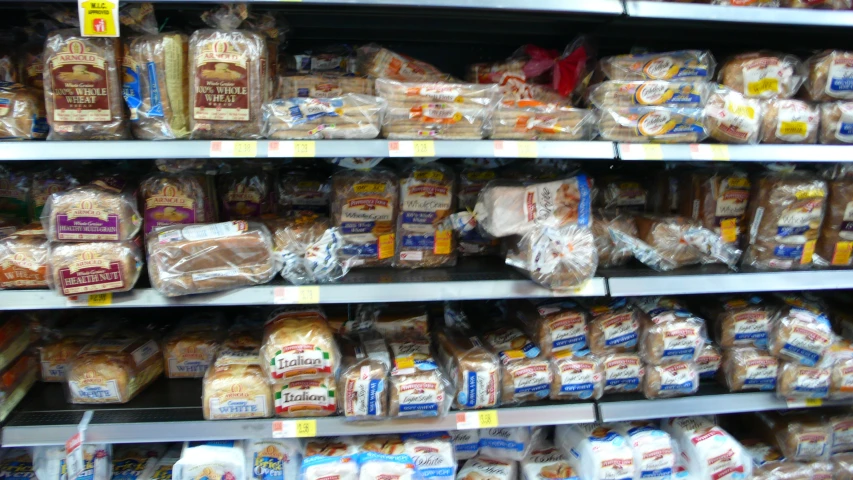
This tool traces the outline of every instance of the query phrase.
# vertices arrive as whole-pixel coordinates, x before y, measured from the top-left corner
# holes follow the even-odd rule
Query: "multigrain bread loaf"
[[[48,254],[49,245],[43,234],[43,230],[39,228],[36,232],[30,231],[37,234],[25,235],[26,231],[20,230],[11,236],[0,239],[0,289],[20,289],[47,288]]]
[[[456,239],[450,227],[448,219],[451,213],[455,212],[457,183],[455,173],[452,169],[436,162],[423,165],[414,165],[402,172],[400,180],[400,201],[397,230],[397,245],[394,263],[396,267],[416,268],[427,267],[452,266],[456,261]]]
[[[131,290],[135,284],[142,269],[144,256],[135,243],[127,242],[51,243],[49,254],[49,273],[47,277],[48,285],[63,295],[68,296],[109,292],[125,292]]]
[[[434,335],[438,346],[438,356],[446,371],[454,375],[453,381],[457,391],[453,406],[458,409],[468,409],[491,408],[499,405],[498,385],[501,371],[498,357],[483,346],[479,339],[475,335],[465,336],[463,332],[448,328],[439,331]]]
[[[840,165],[826,171],[828,193],[825,216],[816,245],[815,252],[822,262],[834,266],[850,266],[853,262],[853,207],[853,170],[846,166]]]
[[[699,373],[693,362],[675,362],[657,366],[647,365],[642,389],[645,396],[650,399],[659,398],[668,398],[677,396],[690,395],[696,392],[699,386]]]
[[[749,97],[760,98],[790,98],[794,96],[805,79],[805,66],[796,56],[766,51],[758,51],[738,55],[727,61],[720,70],[719,80],[723,85]]]
[[[50,195],[42,212],[41,220],[49,240],[54,241],[84,242],[91,241],[123,241],[132,239],[139,231],[142,223],[137,207],[137,200],[134,192],[126,187],[124,181],[116,177],[106,177],[88,184]]]
[[[202,403],[204,419],[211,420],[247,418],[264,418],[272,416],[274,405],[270,387],[266,381],[260,366],[256,365],[219,365],[211,367],[205,375],[203,383],[203,394]]]
[[[808,60],[809,73],[805,85],[807,97],[812,101],[827,102],[837,100],[848,100],[853,99],[853,83],[849,80],[853,74],[853,52],[826,50],[815,55]]]
[[[341,170],[332,175],[332,195],[331,210],[333,225],[340,228],[346,244],[342,251],[345,257],[354,258],[354,266],[391,266],[395,252],[395,233],[397,222],[399,190],[397,176],[389,170],[374,169],[365,171],[353,170]]]
[[[638,233],[636,223],[633,216],[621,214],[615,212],[602,210],[593,214],[592,231],[598,256],[599,267],[607,268],[625,265],[632,257],[631,249],[615,243],[610,234],[611,228],[621,231],[630,236],[636,237]]]
[[[198,176],[190,173],[170,173],[160,172],[147,177],[140,185],[140,199],[142,204],[143,230],[146,236],[150,234],[156,228],[170,225],[203,223],[215,221],[213,217],[213,212],[208,212],[206,208],[208,201],[205,189]]]
[[[824,103],[820,105],[820,127],[819,142],[822,144],[846,144],[853,143],[853,102],[844,101]]]
[[[750,347],[738,347],[724,350],[722,368],[726,383],[730,391],[734,392],[748,390],[775,390],[777,382],[777,375],[779,371],[779,361],[765,350],[761,350]]]
[[[0,140],[30,140],[36,138],[36,120],[38,116],[38,106],[37,91],[18,84],[0,84]]]
[[[274,381],[333,375],[338,371],[340,356],[333,334],[323,313],[317,309],[298,310],[280,309],[271,314],[264,327],[264,340],[261,349],[261,363],[270,381]]]
[[[824,398],[828,397],[831,380],[831,370],[828,368],[808,367],[795,362],[782,361],[779,369],[777,383],[777,395],[782,398]]]
[[[129,138],[122,97],[122,84],[119,78],[119,43],[117,38],[99,38],[81,37],[79,29],[56,30],[49,35],[45,44],[43,69],[47,118],[50,125],[49,140],[117,140]],[[87,93],[81,94],[81,89]]]
[[[718,86],[710,96],[704,110],[706,116],[705,120],[710,137],[719,142],[729,144],[757,144],[761,138],[762,121],[764,110],[760,100],[747,97],[735,90],[724,86]]]
[[[763,112],[762,143],[804,143],[809,144],[816,143],[818,137],[820,116],[818,107],[803,101],[791,99],[780,99],[778,100],[769,100],[763,103]]]
[[[745,220],[749,199],[751,184],[745,172],[732,170],[721,170],[717,171],[698,171],[687,175],[683,180],[685,188],[680,198],[680,215],[698,221],[701,226],[719,234],[724,242],[738,244],[746,233]]]
[[[152,286],[164,295],[171,296],[213,292],[266,283],[278,273],[280,262],[273,252],[273,241],[268,229],[262,223],[235,221],[214,224],[190,226],[176,225],[161,227],[147,239],[148,268]]]

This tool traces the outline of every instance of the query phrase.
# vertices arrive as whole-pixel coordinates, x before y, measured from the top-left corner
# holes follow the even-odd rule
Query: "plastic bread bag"
[[[455,480],[457,461],[451,435],[447,432],[423,432],[405,434],[401,436],[403,440],[405,453],[411,457],[414,462],[417,473],[421,478],[440,480]]]
[[[302,455],[302,446],[294,439],[265,438],[244,441],[246,464],[247,480],[263,480],[267,478],[298,479]]]
[[[500,404],[499,387],[501,370],[499,361],[497,356],[486,348],[477,336],[457,329],[449,328],[441,328],[435,334],[439,357],[446,371],[450,372],[456,393],[453,406],[458,410],[469,409],[494,408]]]
[[[682,417],[665,420],[662,428],[669,433],[675,442],[682,457],[687,460],[688,471],[699,478],[751,478],[753,465],[750,457],[741,444],[728,433],[707,418],[701,417]]]
[[[136,196],[124,180],[116,176],[101,177],[89,184],[51,194],[46,203],[41,216],[41,221],[49,241],[85,242],[90,241],[123,241],[132,239],[140,230],[142,223],[138,209]]]
[[[451,80],[450,76],[441,72],[435,67],[427,63],[392,51],[375,44],[367,44],[357,49],[357,63],[359,73],[374,78],[388,78],[396,81],[405,82],[446,82]]]
[[[826,461],[830,459],[832,443],[832,429],[830,425],[820,418],[802,414],[782,415],[776,412],[760,412],[756,414],[761,422],[788,460],[805,462]]]
[[[528,330],[534,332],[533,336],[543,355],[549,356],[553,353],[567,351],[579,351],[588,348],[588,329],[589,313],[579,305],[571,300],[555,301],[546,300],[541,302],[522,302],[517,306],[516,315],[521,322],[528,326]]]
[[[551,357],[551,366],[553,378],[550,394],[550,400],[599,400],[604,393],[605,377],[604,365],[601,359],[587,350],[575,351],[563,351],[554,353]]]
[[[466,461],[459,470],[455,480],[480,480],[484,479],[497,480],[510,480],[517,479],[517,462],[509,460],[490,458],[478,456]]]
[[[597,423],[570,425],[558,425],[555,430],[554,437],[555,446],[568,458],[574,463],[581,478],[590,480],[629,479],[635,478],[637,465],[634,464],[634,456],[632,448],[625,438],[612,428],[606,425]]]
[[[790,99],[779,99],[764,101],[763,124],[761,142],[774,144],[795,143],[813,144],[817,142],[818,137],[820,116],[818,106],[803,101]]]
[[[342,349],[342,361],[337,390],[339,411],[343,414],[346,420],[356,421],[384,419],[387,415],[388,409],[388,376],[390,369],[390,355],[384,340],[379,338],[353,340],[337,342]]]
[[[286,73],[277,77],[277,88],[275,98],[291,98],[295,97],[310,98],[332,98],[347,94],[374,95],[374,80],[369,78],[352,76],[346,73],[331,71],[303,74],[294,74]]]
[[[831,380],[831,370],[828,368],[812,367],[808,367],[795,362],[782,361],[780,366],[778,375],[776,392],[778,397],[783,398],[792,398],[796,399],[803,398],[816,398],[820,399],[828,397]]]
[[[179,225],[157,228],[147,240],[148,268],[152,286],[165,296],[172,296],[215,292],[266,283],[273,279],[281,267],[279,258],[273,254],[273,241],[267,227],[260,223],[239,221],[212,224],[185,226]]]
[[[64,446],[37,446],[32,448],[32,460],[33,472],[36,478],[48,480],[58,480],[67,479],[66,468],[66,452]],[[80,447],[83,451],[83,471],[77,476],[77,480],[110,480],[112,476],[112,444],[84,444]]]
[[[656,366],[647,364],[642,389],[647,399],[668,398],[695,394],[698,390],[699,384],[699,374],[698,370],[693,362],[680,361]]]
[[[835,335],[832,331],[828,318],[824,313],[804,306],[786,305],[774,316],[769,339],[769,349],[771,353],[781,359],[800,363],[805,366],[816,366],[829,349],[835,339]]]
[[[182,328],[179,326],[166,336],[161,343],[163,352],[167,378],[201,378],[213,362],[222,337],[221,332],[213,328],[203,329]]]
[[[541,226],[560,227],[575,224],[590,225],[590,207],[592,198],[591,181],[586,175],[580,174],[576,176],[554,181],[535,183],[525,186],[513,182],[497,180],[489,182],[480,192],[474,211],[474,215],[480,228],[489,235],[500,238],[512,235],[523,235]]]
[[[324,313],[318,308],[280,308],[270,314],[264,326],[264,339],[261,349],[261,364],[270,381],[330,375],[335,376],[338,371],[340,360],[340,352]]]
[[[478,457],[479,451],[479,430],[475,429],[470,430],[456,430],[448,432],[452,438],[452,443],[454,448],[455,458],[460,461]]]
[[[645,367],[639,355],[634,353],[612,353],[603,357],[603,361],[605,380],[605,385],[604,390],[605,394],[610,393],[616,393],[635,392],[640,390],[645,374]]]
[[[65,296],[111,292],[126,292],[133,288],[140,275],[144,262],[143,254],[134,242],[92,242],[90,243],[52,243],[49,247],[47,284],[50,288]]]
[[[599,260],[599,267],[604,268],[623,266],[633,258],[631,249],[625,245],[614,242],[610,234],[610,228],[619,230],[630,236],[638,236],[636,223],[633,216],[611,211],[603,210],[593,213],[592,231]]]
[[[844,51],[832,50],[824,50],[814,55],[807,60],[809,74],[804,86],[806,95],[809,100],[819,102],[829,102],[839,100],[853,100],[853,84],[850,80],[853,75],[853,53]]]
[[[551,290],[560,291],[572,290],[582,287],[586,281],[593,277],[598,265],[597,253],[592,232],[587,224],[571,224],[560,227],[541,227],[529,231],[516,241],[509,239],[509,248],[506,255],[506,264],[516,268],[528,276],[535,282]]]
[[[709,51],[691,50],[683,50],[661,53],[620,55],[601,59],[600,67],[604,74],[611,80],[624,80],[629,81],[640,80],[709,81],[713,76],[716,65],[716,61]]]
[[[615,422],[611,427],[620,434],[632,448],[636,473],[634,478],[678,478],[675,474],[679,456],[672,439],[669,434],[662,430],[652,421]]]
[[[785,173],[774,173],[761,175],[753,184],[749,209],[749,241],[744,253],[743,264],[762,270],[788,270],[808,267],[812,262],[813,252],[823,219],[828,191],[826,182],[806,173],[797,172]]]
[[[480,439],[480,455],[484,457],[520,461],[527,457],[534,446],[544,438],[545,430],[540,427],[518,427],[516,428],[496,428],[480,429],[479,433]]]
[[[515,405],[542,400],[548,397],[552,387],[554,374],[548,359],[541,357],[539,358],[523,358],[506,363],[502,366],[501,383],[501,404],[506,405]]]
[[[849,452],[853,451],[853,416],[849,413],[841,411],[829,417],[828,421],[832,429],[832,455],[842,452]]]
[[[756,390],[771,391],[776,389],[778,372],[780,372],[779,361],[766,351],[750,347],[737,347],[724,350],[722,368],[724,380],[730,391],[735,392],[749,390]]]
[[[525,359],[533,359],[540,356],[541,350],[521,329],[510,326],[503,326],[488,331],[484,333],[483,338],[488,348],[498,356],[503,364],[505,365],[517,360]]]
[[[712,379],[716,378],[722,364],[722,351],[718,346],[708,341],[701,349],[699,354],[694,363],[699,374],[700,380]]]
[[[48,199],[51,194],[64,191],[79,186],[80,182],[76,177],[76,175],[61,167],[41,170],[34,172],[32,178],[32,187],[31,194],[32,200],[29,213],[31,219],[36,222],[40,219],[45,205]]]
[[[325,216],[329,214],[329,207],[331,195],[331,186],[330,177],[326,170],[303,168],[297,166],[279,172],[279,178],[276,184],[277,190],[277,213],[287,216],[295,216],[314,215]]]
[[[9,83],[0,81],[0,104],[3,108],[0,112],[0,140],[30,140],[37,138],[38,132],[37,118],[39,109],[38,91],[16,83]]]
[[[828,193],[826,205],[826,213],[816,245],[813,260],[816,265],[823,266],[844,267],[853,265],[851,254],[853,250],[853,230],[853,224],[850,224],[851,214],[848,210],[848,206],[853,200],[853,169],[846,165],[839,164],[824,170],[824,177],[827,181]]]
[[[433,139],[481,139],[488,135],[489,122],[499,101],[500,93],[497,85],[422,83],[403,83],[381,78],[376,81],[376,94],[387,101],[387,109],[384,117],[382,131],[383,137],[391,139],[418,139],[426,137]]]
[[[835,400],[849,399],[853,398],[853,347],[848,340],[839,340],[834,343],[826,353],[821,363],[821,366],[830,368],[831,374],[831,380],[829,388],[829,398]]]
[[[259,169],[254,163],[236,164],[232,170],[217,174],[217,192],[221,200],[221,216],[223,220],[255,220],[260,218],[263,214],[272,213],[274,208],[273,193],[274,175],[262,164]]]
[[[491,139],[522,140],[591,140],[595,136],[596,116],[593,110],[575,108],[561,104],[545,103],[529,100],[515,102],[505,101],[499,103],[493,115],[489,129]]]
[[[371,139],[379,136],[385,102],[383,99],[358,94],[345,94],[335,98],[301,98],[277,99],[263,106],[264,127],[263,134],[265,138],[276,139]]]
[[[853,480],[853,453],[840,453],[832,456],[831,459],[833,467],[833,480]]]
[[[390,379],[389,404],[389,417],[442,417],[446,415],[456,395],[452,383],[440,369],[431,352],[430,343],[427,338],[390,339],[389,344],[391,350],[393,366]]]
[[[676,303],[672,304],[666,298],[648,297],[643,297],[635,301],[641,312],[641,323],[640,353],[646,363],[654,365],[660,365],[671,362],[680,361],[695,361],[707,339],[707,328],[704,320],[692,314]]]
[[[721,311],[716,315],[715,330],[715,337],[721,348],[730,348],[738,346],[752,346],[766,349],[770,331],[771,323],[775,308],[758,296],[748,296],[724,298],[721,307]]]
[[[597,207],[603,207],[604,211],[613,214],[617,213],[622,209],[629,211],[646,211],[651,193],[645,181],[632,175],[607,175],[597,178],[593,196]]]
[[[368,437],[361,443],[358,457],[359,469],[359,480],[381,480],[390,475],[401,480],[414,480],[418,478],[415,464],[413,459],[406,451],[402,439],[395,435],[381,435],[374,437]]]
[[[210,199],[206,198],[207,192],[199,175],[188,173],[173,173],[157,172],[145,178],[140,185],[140,199],[143,206],[142,214],[144,223],[143,232],[147,235],[156,228],[169,225],[204,223],[214,220],[215,212],[209,211]]]
[[[660,80],[638,81],[623,81],[609,80],[596,85],[589,90],[589,100],[596,108],[609,108],[643,106],[657,106],[691,108],[703,107],[708,100],[708,96],[712,89],[711,83],[701,81],[666,81]]]
[[[741,444],[751,458],[754,466],[753,471],[753,478],[757,480],[788,480],[788,474],[792,479],[799,478],[795,475],[799,475],[803,478],[809,478],[808,466],[794,462],[787,462],[779,449],[755,438],[741,439]]]
[[[632,352],[636,351],[640,334],[640,324],[639,317],[633,305],[629,304],[625,298],[615,298],[606,302],[598,301],[588,305],[591,318],[588,324],[589,347],[593,354],[602,355],[613,353]]]
[[[819,143],[824,144],[846,144],[853,143],[853,102],[843,101],[824,103],[820,105],[820,126]]]
[[[724,63],[719,74],[719,83],[749,97],[767,99],[774,98],[790,98],[795,95],[806,78],[807,73],[805,65],[796,56],[768,51],[757,51],[737,55]]]
[[[751,184],[745,171],[738,170],[718,169],[720,170],[697,171],[686,175],[682,180],[683,189],[680,195],[680,213],[697,221],[704,227],[713,231],[720,235],[725,243],[739,244],[742,237],[746,235],[745,221]]]
[[[719,142],[729,144],[757,144],[762,137],[763,118],[764,112],[762,102],[757,99],[747,97],[738,91],[722,85],[718,85],[710,96],[704,110],[709,136]]]
[[[545,480],[549,479],[558,480],[580,480],[576,469],[571,465],[566,456],[549,441],[543,440],[535,445],[527,457],[520,462],[521,475],[520,480]]]
[[[44,231],[39,224],[34,224],[31,230],[22,229],[7,237],[0,239],[0,289],[27,289],[48,288],[49,243],[44,235]]]
[[[622,107],[603,109],[599,111],[598,134],[605,140],[626,143],[698,143],[708,137],[708,131],[705,125],[705,115],[703,110],[698,108],[691,109],[685,108],[651,107]]]
[[[450,266],[455,265],[457,256],[455,236],[450,224],[449,215],[455,211],[457,183],[455,172],[450,168],[435,161],[426,163],[415,163],[402,170],[400,181],[400,203],[396,235],[397,245],[394,266],[400,268],[414,268]]]
[[[344,240],[339,228],[331,228],[329,218],[311,215],[304,215],[268,220],[264,222],[273,234],[274,254],[280,257],[282,277],[294,285],[333,283],[346,275],[355,261],[351,258],[343,258],[342,250],[344,246]]]
[[[300,469],[299,480],[318,480],[332,476],[344,480],[357,480],[359,476],[359,466],[357,462],[359,451],[358,447],[351,442],[357,439],[349,437],[335,438],[334,437],[310,439],[304,446],[303,459]]]

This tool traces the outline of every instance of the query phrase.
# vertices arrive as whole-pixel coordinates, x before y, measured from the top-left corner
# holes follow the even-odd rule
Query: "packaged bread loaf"
[[[442,417],[446,415],[453,401],[454,394],[452,386],[439,369],[438,364],[432,355],[429,340],[420,338],[399,338],[390,341],[393,366],[390,379],[389,400],[389,417]]]
[[[272,385],[273,399],[275,407],[275,416],[288,418],[309,417],[316,417],[334,415],[337,409],[336,390],[336,384],[334,375],[317,375],[312,377],[294,378],[286,377],[275,381]]]
[[[622,175],[607,175],[596,179],[595,198],[596,206],[604,208],[608,212],[619,211],[616,209],[623,209],[631,211],[642,211],[646,210],[650,194],[649,189],[645,181],[634,176]]]
[[[535,444],[541,443],[544,432],[542,428],[525,426],[513,428],[485,428],[480,430],[480,457],[499,458],[508,460],[519,461],[527,457]]]
[[[599,267],[606,268],[621,266],[625,265],[632,257],[631,249],[614,242],[609,232],[611,228],[623,231],[626,235],[637,236],[637,226],[632,216],[604,210],[593,213],[592,231],[598,256]]]
[[[709,83],[698,81],[662,81],[658,80],[642,81],[616,81],[612,80],[600,83],[589,90],[589,101],[598,108],[605,108],[643,106],[659,106],[693,108],[704,106],[708,99],[708,95],[711,88]]]
[[[300,471],[300,477],[309,480],[319,480],[330,477],[342,480],[355,480],[359,479],[358,452],[358,447],[351,443],[352,439],[348,437],[334,438],[327,437],[323,438],[313,439],[305,444],[303,460]]]
[[[456,249],[454,232],[450,229],[448,218],[455,209],[457,183],[454,172],[450,168],[435,162],[410,166],[401,174],[400,185],[400,203],[396,235],[397,241],[396,256],[394,262],[394,266],[411,268],[426,267],[453,266],[456,261]]]
[[[817,143],[820,117],[818,107],[803,101],[791,99],[781,99],[777,100],[769,100],[763,103],[763,114],[762,143],[801,143],[810,144]]]
[[[848,340],[839,340],[834,343],[827,352],[820,366],[829,366],[831,373],[831,380],[829,388],[829,399],[846,399],[853,398],[853,347]]]
[[[788,460],[808,462],[823,461],[830,459],[832,441],[832,430],[829,424],[816,417],[803,414],[781,415],[776,412],[762,412],[756,414],[763,426],[775,440],[777,445]]]
[[[701,108],[638,107],[615,107],[604,109],[599,111],[598,133],[603,139],[616,142],[633,143],[698,143],[708,137],[708,130],[705,124],[705,114]]]
[[[812,257],[820,226],[823,219],[827,190],[826,182],[805,173],[771,173],[763,175],[753,182],[753,188],[749,205],[749,241],[744,253],[743,264],[764,270],[771,269],[789,270],[809,266],[812,262]]]
[[[455,454],[457,461],[467,460],[478,456],[479,448],[479,430],[474,429],[472,430],[454,430],[449,432],[451,436]]]
[[[842,452],[848,452],[853,451],[853,416],[846,412],[839,412],[829,416],[827,420],[832,430],[832,443],[831,450],[833,455]]]
[[[562,453],[550,442],[543,441],[534,447],[528,456],[520,462],[521,476],[521,480],[544,480],[548,479],[563,480],[575,480],[580,478],[576,470]]]
[[[853,103],[846,101],[837,101],[824,103],[820,105],[820,124],[819,143],[824,144],[846,144],[853,143]]]
[[[845,165],[837,165],[824,172],[827,179],[827,192],[826,211],[815,249],[815,263],[834,266],[853,266],[853,259],[851,255],[853,251],[853,169]]]
[[[589,322],[589,347],[592,352],[598,355],[605,355],[611,353],[632,352],[636,350],[640,334],[640,323],[638,315],[633,306],[628,304],[626,298],[616,298],[606,304],[598,303],[590,306],[589,310],[592,318]]]
[[[716,65],[714,58],[709,51],[691,50],[683,50],[663,53],[636,54],[621,55],[603,58],[599,64],[603,72],[610,80],[625,80],[629,81],[640,80],[704,81],[708,81],[712,79]]]
[[[676,361],[695,361],[707,339],[707,334],[704,320],[689,313],[678,311],[674,319],[653,319],[644,321],[641,326],[642,332],[640,347],[640,353],[646,363],[654,365],[660,365]]]
[[[806,70],[802,62],[796,56],[767,51],[758,51],[740,54],[726,61],[720,70],[719,82],[725,86],[743,94],[748,97],[761,98],[791,98],[796,94],[806,77]]]
[[[552,290],[570,290],[579,288],[594,275],[597,268],[597,254],[592,233],[587,224],[579,225],[570,224],[562,227],[544,227],[531,230],[519,238],[515,237],[507,239],[506,264],[514,267],[540,285]]]
[[[639,391],[645,375],[645,367],[639,355],[634,353],[612,353],[604,355],[602,360],[604,371],[605,382],[604,393],[618,393]]]
[[[705,417],[678,417],[665,420],[663,424],[663,429],[672,436],[690,473],[700,478],[732,478],[751,478],[753,465],[750,457],[738,441],[727,432]]]
[[[643,394],[649,399],[674,397],[694,394],[699,388],[699,373],[693,361],[679,361],[660,365],[647,365],[643,382]]]
[[[481,139],[486,136],[488,124],[498,103],[500,94],[497,85],[489,85],[442,83],[404,83],[380,77],[376,82],[376,94],[387,101],[387,108],[384,118],[382,132],[384,137],[391,139],[416,139],[426,137],[434,139]]]
[[[729,390],[734,392],[748,390],[775,390],[777,382],[777,375],[779,371],[779,361],[766,351],[750,347],[737,347],[724,350],[722,368],[725,380]]]
[[[665,477],[670,471],[673,478],[677,478],[677,473],[679,457],[670,435],[659,428],[657,422],[640,420],[629,422],[620,422],[613,425],[614,430],[618,432],[632,448],[636,475],[640,478],[653,478],[661,475]]]
[[[832,472],[833,476],[833,480],[853,480],[853,453],[842,453],[831,456],[831,459],[833,468]]]
[[[342,350],[341,372],[338,381],[337,390],[339,411],[345,416],[346,420],[375,420],[385,418],[388,412],[388,403],[387,399],[389,386],[388,379],[391,363],[387,346],[383,338],[373,338],[354,341],[339,342]]]
[[[163,340],[163,353],[166,366],[166,377],[171,378],[202,378],[212,363],[219,346],[220,333],[214,328],[203,329],[199,328],[183,328],[179,327]]]
[[[805,86],[808,98],[813,101],[826,102],[837,100],[848,100],[853,99],[853,83],[851,79],[853,75],[853,52],[833,50],[827,50],[820,52],[808,59],[807,63],[809,71]]]
[[[718,346],[708,341],[700,350],[700,353],[694,363],[699,374],[700,380],[711,379],[715,378],[722,365],[722,351]]]
[[[264,340],[261,350],[262,365],[268,377],[272,381],[337,374],[340,353],[324,314],[318,309],[279,309],[270,314],[264,328]]]
[[[467,337],[463,331],[452,328],[444,328],[435,333],[439,357],[446,371],[450,373],[456,392],[454,407],[459,410],[467,409],[493,408],[499,405],[499,382],[501,371],[498,357],[484,346],[478,337],[472,334]]]
[[[101,177],[90,184],[51,194],[42,212],[41,220],[49,240],[54,241],[84,242],[89,241],[123,241],[132,239],[139,231],[142,223],[138,210],[135,193],[128,187],[125,181],[117,176]]]
[[[249,478],[246,462],[243,442],[239,440],[227,440],[223,441],[212,441],[184,442],[179,459],[173,466],[172,475],[173,480],[191,480],[197,477],[206,476],[214,476],[220,478]]]
[[[490,138],[496,139],[519,140],[588,140],[594,137],[596,115],[592,110],[576,108],[559,104],[543,103],[531,100],[526,100],[514,102],[505,100],[497,105],[490,128]]]
[[[68,190],[81,184],[75,176],[66,170],[60,167],[51,169],[38,171],[33,174],[31,196],[32,200],[30,206],[30,218],[34,221],[39,221],[46,203],[48,199],[52,194]]]
[[[571,425],[558,425],[555,430],[554,443],[567,457],[572,459],[572,463],[577,468],[580,478],[601,480],[606,479],[626,479],[633,478],[637,476],[632,447],[622,436],[609,425],[597,423],[587,423]]]
[[[47,282],[50,287],[65,296],[111,292],[125,292],[131,290],[137,281],[144,263],[142,253],[134,242],[93,242],[91,243],[56,243],[50,245]]]
[[[23,86],[15,83],[6,83],[0,82],[0,140],[30,140],[41,137],[38,131],[39,127],[37,121],[39,106],[37,95],[38,91]]]
[[[725,349],[740,346],[752,346],[763,349],[767,347],[772,318],[774,313],[774,308],[760,297],[756,296],[748,297],[734,297],[725,300],[722,306],[722,311],[717,317],[715,328],[717,342]]]
[[[806,366],[816,366],[828,350],[835,339],[827,316],[818,310],[811,309],[807,306],[785,305],[776,315],[773,320],[769,340],[769,349],[771,353],[781,359],[797,362]]]
[[[245,453],[247,464],[247,474],[248,480],[261,480],[272,477],[281,478],[298,478],[302,455],[302,447],[299,441],[291,439],[265,438],[244,441]]]
[[[426,478],[432,478],[436,480],[454,480],[457,468],[457,460],[455,456],[450,434],[446,432],[423,432],[417,433],[402,434],[402,438],[404,442],[405,454],[409,456],[413,462],[418,473]]]
[[[535,330],[534,336],[535,344],[538,345],[543,355],[549,356],[553,353],[563,351],[578,351],[588,348],[588,329],[589,313],[576,303],[569,300],[563,301],[547,301],[535,304],[531,303],[523,303],[518,306],[517,317],[524,323]]]
[[[295,168],[281,172],[277,183],[277,209],[279,213],[288,216],[298,216],[306,214],[328,215],[331,194],[330,175],[325,171],[308,168]]]
[[[483,336],[487,346],[496,354],[498,355],[502,363],[507,364],[513,361],[521,359],[531,359],[539,357],[541,353],[540,349],[521,329],[510,326],[503,326],[487,331]]]
[[[720,235],[723,242],[739,244],[742,236],[746,234],[745,220],[750,194],[751,184],[745,172],[737,170],[718,170],[714,171],[702,171],[688,174],[684,181],[685,185],[684,193],[680,198],[680,214],[697,221],[705,228],[713,231]]]
[[[459,470],[456,476],[456,480],[511,480],[517,478],[517,462],[509,460],[496,459],[479,456],[466,461]]]
[[[273,198],[273,176],[271,172],[264,170],[259,171],[247,165],[238,167],[233,171],[229,173],[218,175],[217,190],[221,198],[221,209],[223,220],[241,220],[258,219],[264,214],[273,212],[274,208]]]
[[[425,62],[392,51],[375,44],[368,44],[358,48],[357,53],[357,62],[359,72],[371,78],[386,78],[401,82],[446,82],[450,80],[449,76],[441,72],[435,67]]]
[[[65,335],[44,343],[38,348],[41,373],[40,381],[47,382],[65,382],[68,364],[76,357],[86,344],[90,341],[90,337],[79,335]]]
[[[331,208],[333,225],[341,229],[346,245],[343,250],[345,257],[354,258],[354,266],[390,266],[393,260],[395,251],[395,233],[397,222],[399,190],[397,176],[390,171],[376,168],[369,170],[341,170],[332,175],[332,199]]]
[[[256,365],[229,364],[212,366],[205,374],[203,384],[203,397],[202,402],[204,418],[210,420],[247,418],[266,418],[272,416],[274,406],[270,388],[260,367]]]
[[[189,134],[189,77],[187,52],[188,48],[188,37],[180,33],[158,33],[136,36],[130,42],[124,65],[125,72],[124,97],[130,112],[131,129],[135,138],[146,140],[165,140],[186,138]],[[228,87],[232,85],[219,84],[210,86],[216,88]],[[205,92],[212,96],[225,91]]]
[[[21,289],[48,288],[48,283],[47,277],[49,244],[40,225],[34,224],[32,229],[22,229],[7,237],[0,239],[0,289]]]
[[[763,124],[763,117],[764,111],[762,103],[757,99],[751,98],[734,89],[720,85],[710,95],[704,110],[709,136],[719,142],[729,144],[755,144],[760,141]]]
[[[143,205],[143,218],[144,224],[143,231],[147,237],[155,228],[172,225],[203,223],[215,221],[213,213],[206,210],[208,203],[204,186],[198,176],[190,173],[166,173],[162,172],[150,175],[140,185],[140,194]]]
[[[374,95],[373,79],[343,75],[332,72],[319,74],[293,75],[287,74],[278,78],[278,88],[276,98],[330,98],[339,97],[345,94]]]
[[[582,350],[577,352],[569,351],[561,351],[550,355],[553,376],[550,393],[550,400],[599,400],[604,392],[605,378],[604,366],[601,359],[587,350]]]
[[[828,396],[831,378],[831,371],[829,368],[813,367],[808,367],[795,362],[782,361],[779,367],[777,383],[777,395],[781,398],[825,398]]]
[[[276,139],[372,139],[379,135],[385,103],[383,99],[364,95],[352,94],[345,94],[339,97],[325,98],[308,98],[296,97],[285,99],[277,99],[264,105],[263,110],[264,127],[263,134],[265,138]]]
[[[49,140],[119,140],[129,138],[122,97],[122,85],[119,78],[119,44],[117,38],[94,38],[80,36],[80,28],[53,31],[46,40],[44,54],[44,83],[47,117],[50,128]]]
[[[163,373],[163,357],[157,342],[147,334],[125,331],[113,331],[98,338],[87,345],[83,349],[70,363],[67,373],[70,403],[79,404],[126,403]]]

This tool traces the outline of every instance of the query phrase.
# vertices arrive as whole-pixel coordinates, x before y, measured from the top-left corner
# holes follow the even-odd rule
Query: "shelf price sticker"
[[[108,293],[81,295],[67,297],[67,306],[79,306],[100,307],[112,305],[113,299],[113,294],[109,291]]]
[[[212,158],[229,158],[240,157],[245,158],[257,156],[257,141],[211,141],[209,156]]]
[[[476,411],[460,412],[456,413],[457,430],[487,428],[496,428],[499,424],[497,410],[482,410],[480,411]]]
[[[730,158],[728,145],[706,144],[692,144],[689,146],[690,150],[690,155],[692,160],[719,161],[729,161]]]
[[[300,286],[276,287],[273,292],[273,304],[318,304],[320,301],[320,286]]]
[[[305,438],[317,436],[317,427],[316,420],[312,419],[306,420],[296,420],[274,421],[272,431],[273,438]]]
[[[435,146],[434,141],[429,140],[427,141],[388,141],[389,155],[391,157],[435,157]]]
[[[78,11],[81,35],[85,37],[120,37],[119,23],[118,1],[78,0]]]
[[[538,152],[537,143],[532,141],[510,141],[496,140],[494,143],[494,157],[500,157],[523,158],[538,158]]]
[[[786,400],[787,408],[795,408],[818,407],[822,407],[823,403],[822,399],[815,398],[811,399],[792,399],[790,398]]]
[[[270,141],[268,144],[268,157],[282,157],[305,158],[311,158],[316,157],[316,141]]]
[[[655,144],[621,144],[619,148],[620,150],[620,155],[623,160],[663,160],[663,153],[661,145]]]

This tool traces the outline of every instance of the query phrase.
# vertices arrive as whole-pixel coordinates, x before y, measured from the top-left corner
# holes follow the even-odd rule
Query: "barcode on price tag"
[[[257,141],[212,141],[210,144],[210,157],[216,158],[219,157],[257,157]]]
[[[483,411],[462,412],[456,413],[457,427],[458,430],[467,429],[492,428],[498,427],[499,423],[497,410],[481,410]]]
[[[316,157],[316,145],[314,141],[271,141],[268,145],[268,157]]]
[[[435,156],[435,148],[434,141],[389,141],[389,157],[431,157]]]
[[[273,292],[273,304],[316,304],[320,302],[320,286],[294,286],[292,287],[276,287]]]
[[[274,421],[272,434],[273,438],[296,438],[317,437],[317,431],[316,420],[310,419],[312,420],[300,420]]]

